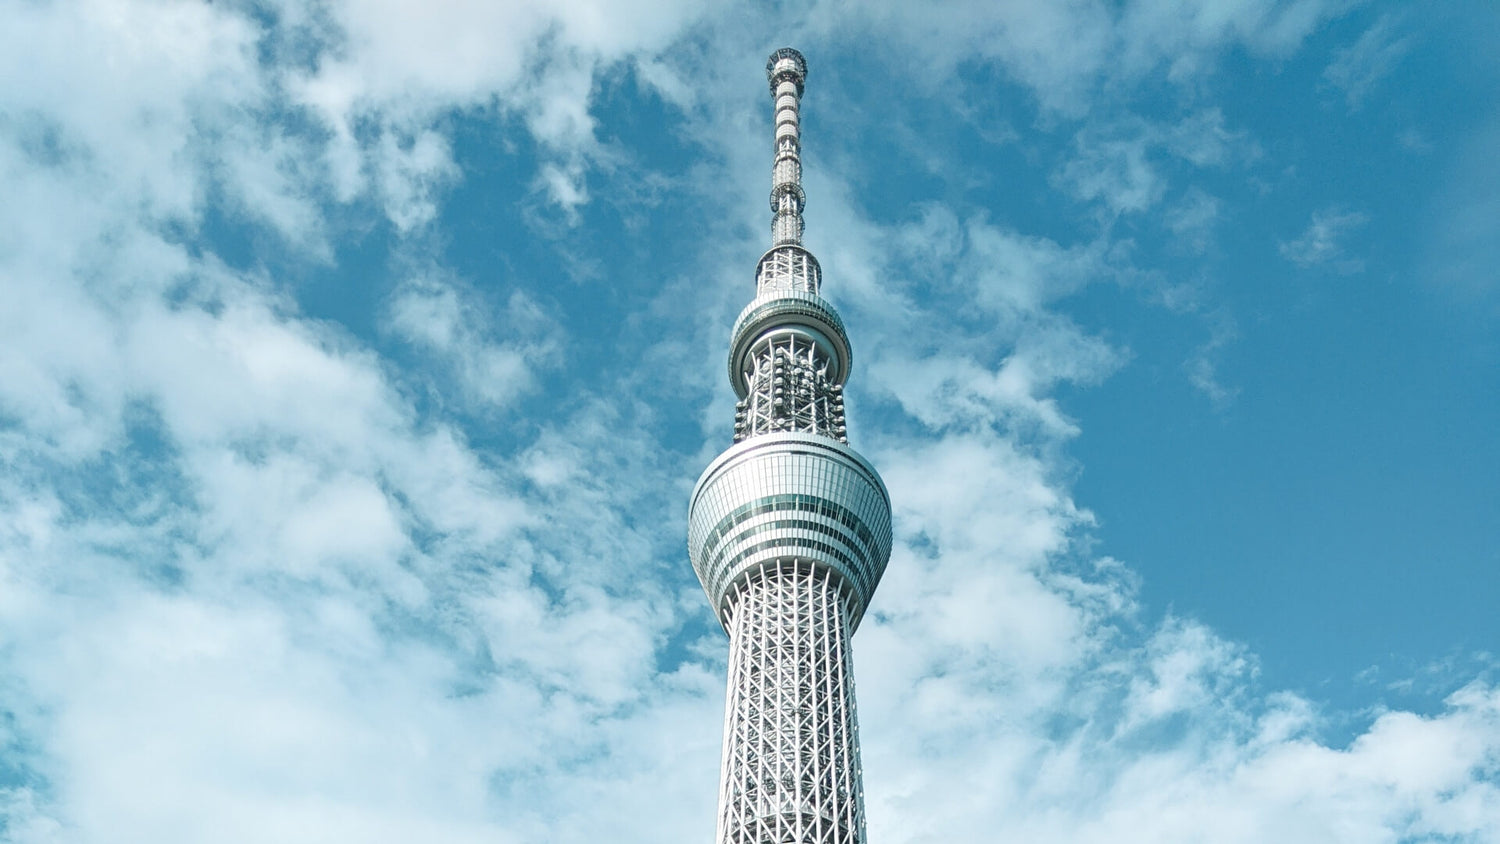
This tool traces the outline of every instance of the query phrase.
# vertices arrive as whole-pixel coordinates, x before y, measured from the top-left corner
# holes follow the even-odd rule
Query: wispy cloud
[[[1279,251],[1283,257],[1302,267],[1328,266],[1341,273],[1359,272],[1363,267],[1363,260],[1347,257],[1344,242],[1348,236],[1366,224],[1369,218],[1363,212],[1347,210],[1336,206],[1314,212],[1307,228],[1297,238],[1279,243]]]
[[[1466,297],[1484,299],[1500,288],[1500,282],[1494,270],[1500,257],[1500,179],[1500,169],[1489,152],[1500,139],[1500,120],[1492,120],[1468,133],[1462,139],[1456,155],[1445,173],[1442,186],[1433,199],[1433,213],[1425,229],[1424,263],[1429,277]]]
[[[742,131],[765,90],[718,66],[741,54],[753,74],[771,33],[755,11],[670,3],[268,5],[96,2],[14,8],[0,32],[0,76],[26,82],[0,88],[0,289],[0,839],[13,842],[622,841],[702,840],[712,833],[723,647],[682,556],[682,504],[699,458],[723,445],[722,332],[749,288],[725,253],[761,244],[764,206],[743,210],[726,184],[763,198],[766,144]],[[1063,449],[1080,431],[1061,394],[1102,381],[1130,361],[1120,342],[1064,309],[1069,299],[1132,276],[1129,245],[1094,232],[1071,238],[963,206],[925,205],[898,219],[868,213],[853,182],[828,169],[815,176],[820,254],[868,364],[851,393],[859,436],[890,482],[901,532],[890,572],[856,644],[871,821],[887,839],[1142,841],[1385,840],[1425,836],[1494,837],[1500,698],[1474,681],[1428,713],[1380,712],[1347,747],[1319,744],[1315,703],[1258,687],[1254,655],[1197,620],[1152,615],[1128,566],[1094,552],[1094,515],[1070,491],[1077,470]],[[1086,115],[1099,92],[1137,83],[1157,68],[1202,67],[1235,45],[1277,55],[1293,49],[1335,7],[1321,3],[1195,4],[1169,17],[1148,4],[1039,3],[861,10],[857,38],[922,47],[910,65],[940,76],[967,61],[1001,65],[1056,114]],[[601,74],[632,67],[670,106],[639,144],[688,139],[700,220],[632,221],[683,250],[643,271],[591,240],[542,244],[551,259],[601,265],[606,284],[575,294],[558,266],[534,280],[466,278],[442,261],[448,204],[466,174],[456,121],[480,122],[527,197],[582,216],[612,184],[598,102]],[[1209,106],[1167,121],[1066,124],[1080,143],[1045,161],[1083,208],[1150,209],[1171,195],[1152,161],[1221,168],[1245,147]],[[1296,262],[1335,262],[1361,215],[1329,209],[1283,251]],[[1168,228],[1196,238],[1218,214],[1212,197],[1189,193]],[[374,302],[373,328],[322,301],[337,280]],[[846,39],[847,6],[812,6],[801,31]],[[545,238],[524,230],[492,247],[515,257]],[[706,229],[727,245],[693,247]]]
[[[1402,35],[1399,20],[1391,14],[1384,14],[1351,45],[1336,52],[1333,60],[1324,70],[1323,79],[1343,92],[1350,109],[1358,109],[1364,104],[1380,81],[1391,73],[1404,55],[1412,48],[1411,36]]]
[[[1201,392],[1220,410],[1228,407],[1238,395],[1240,388],[1225,385],[1218,371],[1219,351],[1237,339],[1238,331],[1232,320],[1221,314],[1214,319],[1210,339],[1195,349],[1184,365],[1190,383]]]
[[[398,337],[442,361],[452,374],[457,394],[476,404],[496,409],[506,407],[518,396],[535,388],[535,370],[557,364],[560,337],[558,328],[522,290],[513,290],[503,308],[493,308],[484,298],[439,268],[429,268],[426,273],[407,278],[392,294],[388,307],[388,325]]]
[[[1201,253],[1208,249],[1212,241],[1213,231],[1221,216],[1222,202],[1196,186],[1191,188],[1165,212],[1165,225],[1177,239],[1176,243],[1186,250]]]
[[[1243,133],[1227,128],[1222,110],[1212,109],[1189,114],[1175,123],[1158,123],[1133,118],[1117,122],[1093,122],[1086,125],[1075,138],[1076,152],[1057,173],[1055,181],[1086,202],[1098,203],[1112,215],[1146,212],[1158,205],[1170,186],[1174,161],[1196,168],[1217,168],[1252,159],[1257,151]]]

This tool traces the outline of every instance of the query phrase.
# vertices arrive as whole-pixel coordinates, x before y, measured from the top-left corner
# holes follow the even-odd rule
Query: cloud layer
[[[0,841],[702,841],[712,834],[724,650],[682,554],[683,504],[692,476],[726,440],[728,394],[716,380],[723,333],[746,288],[762,219],[746,202],[765,176],[758,63],[772,34],[756,9],[663,3],[154,3],[22,3],[1,32],[0,140],[0,587]],[[865,41],[878,57],[906,56],[910,98],[932,97],[967,66],[989,67],[1070,140],[1042,175],[1090,224],[1067,233],[1025,229],[937,199],[892,217],[867,210],[856,165],[832,154],[810,182],[816,243],[863,355],[851,404],[857,444],[880,465],[897,504],[898,550],[856,646],[871,830],[887,840],[1372,841],[1500,840],[1500,692],[1481,678],[1460,685],[1433,712],[1371,711],[1352,742],[1327,743],[1319,704],[1258,684],[1256,655],[1196,620],[1143,609],[1138,575],[1093,548],[1094,515],[1073,499],[1069,445],[1081,431],[1057,394],[1098,384],[1130,361],[1131,349],[1061,307],[1086,290],[1110,285],[1175,313],[1205,314],[1194,289],[1142,265],[1130,227],[1159,209],[1190,255],[1209,251],[1221,201],[1188,175],[1247,165],[1259,152],[1202,91],[1228,53],[1274,62],[1295,53],[1341,3],[1176,3],[953,4],[916,17],[905,5],[809,4],[787,29],[835,56]],[[473,277],[456,266],[457,192],[483,168],[461,150],[477,124],[510,181],[489,236],[494,275]],[[1279,249],[1292,264],[1350,266],[1342,241],[1366,216],[1332,207]],[[1328,72],[1355,106],[1402,44],[1379,23]],[[1151,83],[1191,101],[1169,117],[1092,109]],[[602,126],[611,96],[665,121],[634,136]],[[1209,366],[1191,376],[1219,402],[1233,396]],[[676,250],[649,263],[619,243]],[[651,150],[670,142],[686,152],[659,163]]]

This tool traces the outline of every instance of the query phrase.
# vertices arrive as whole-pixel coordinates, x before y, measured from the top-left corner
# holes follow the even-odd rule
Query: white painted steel
[[[851,630],[857,626],[889,559],[891,547],[890,502],[885,486],[871,465],[854,450],[830,437],[803,433],[775,433],[749,437],[721,454],[702,474],[691,497],[688,532],[690,557],[710,602],[727,629],[730,593],[735,584],[786,558],[796,558],[832,572],[851,597]]]
[[[756,297],[735,322],[728,373],[738,398],[734,443],[705,470],[694,489],[689,510],[689,551],[695,571],[731,643],[717,834],[718,844],[865,844],[865,827],[850,644],[888,561],[892,544],[890,498],[876,470],[848,445],[842,390],[851,370],[852,352],[840,316],[820,295],[821,270],[815,257],[800,244],[806,198],[801,185],[799,108],[806,74],[805,60],[789,47],[771,55],[766,68],[775,108],[771,247],[757,265]]]
[[[864,813],[846,599],[828,571],[795,559],[738,585],[729,597],[730,656],[717,837],[719,844],[783,844],[857,844],[864,841]]]

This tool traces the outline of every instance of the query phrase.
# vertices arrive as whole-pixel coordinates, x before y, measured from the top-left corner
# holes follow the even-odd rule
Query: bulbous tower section
[[[875,469],[848,445],[842,392],[852,364],[849,340],[836,310],[819,295],[822,268],[801,242],[806,196],[801,186],[800,105],[808,69],[801,53],[786,47],[772,54],[766,67],[775,109],[775,146],[771,194],[772,246],[758,262],[755,297],[735,321],[727,370],[737,397],[734,443],[701,474],[690,500],[688,545],[693,566],[731,642],[717,837],[718,844],[859,844],[865,841],[862,786],[849,642],[884,571],[891,549],[891,512],[887,490]]]

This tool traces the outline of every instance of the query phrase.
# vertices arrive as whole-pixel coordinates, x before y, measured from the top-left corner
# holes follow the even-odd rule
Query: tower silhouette
[[[875,469],[848,445],[842,392],[851,367],[851,348],[840,316],[819,294],[822,269],[801,243],[805,194],[801,186],[799,107],[807,72],[805,58],[788,47],[769,56],[767,73],[775,108],[771,247],[758,262],[755,297],[734,323],[728,363],[729,378],[737,397],[734,443],[710,464],[698,481],[690,500],[688,542],[692,564],[731,642],[716,841],[720,844],[863,844],[865,824],[850,642],[890,556],[891,514],[888,493]]]

